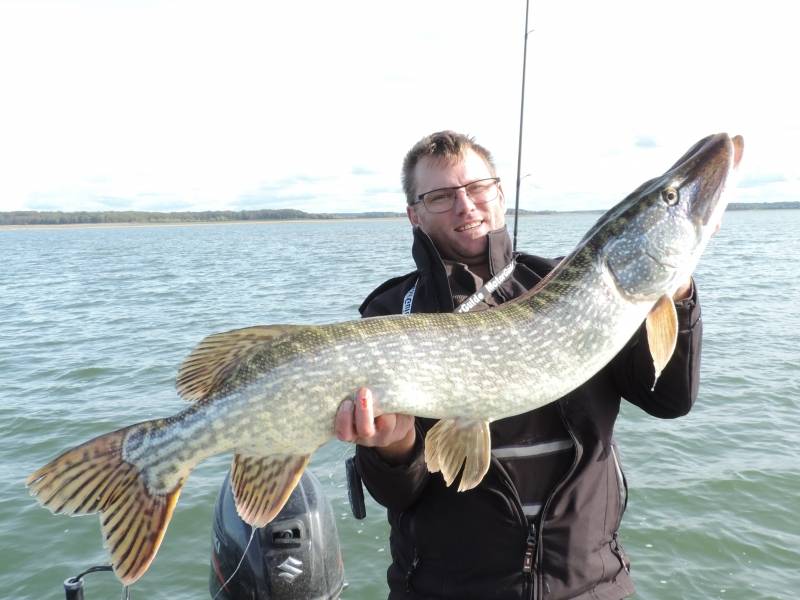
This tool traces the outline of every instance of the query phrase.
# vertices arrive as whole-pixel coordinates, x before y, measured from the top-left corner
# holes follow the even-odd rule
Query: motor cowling
[[[319,480],[307,469],[284,507],[273,521],[256,531],[250,543],[252,528],[240,518],[236,510],[228,474],[215,504],[212,537],[211,570],[209,584],[211,596],[224,600],[325,600],[338,598],[345,586],[341,551],[332,506],[322,490]],[[231,580],[225,583],[235,573]]]

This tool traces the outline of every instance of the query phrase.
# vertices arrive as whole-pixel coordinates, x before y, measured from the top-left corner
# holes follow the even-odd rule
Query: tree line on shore
[[[0,225],[59,225],[82,224],[149,224],[172,223],[204,223],[246,221],[316,220],[352,218],[376,218],[401,216],[405,213],[379,212],[351,213],[311,213],[294,209],[261,209],[259,210],[221,211],[148,212],[142,211],[81,211],[73,212],[51,211],[24,211],[0,212]]]
[[[295,209],[260,209],[256,210],[220,211],[147,212],[143,211],[78,211],[74,212],[52,211],[22,211],[0,212],[0,225],[64,225],[87,224],[150,224],[173,223],[204,223],[246,221],[317,220],[325,220],[363,218],[388,218],[405,216],[405,213],[397,212],[326,213],[311,213]],[[727,210],[792,209],[800,209],[800,202],[768,202],[764,203],[731,203]],[[550,214],[558,211],[539,211],[519,210],[520,214]],[[569,211],[573,212],[602,212],[600,211]]]

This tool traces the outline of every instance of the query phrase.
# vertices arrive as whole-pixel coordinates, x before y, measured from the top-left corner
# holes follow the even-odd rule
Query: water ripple
[[[403,221],[365,222],[0,231],[0,255],[7,257],[0,274],[0,375],[0,535],[6,547],[0,589],[14,590],[17,598],[62,597],[61,582],[84,567],[106,561],[96,518],[68,519],[51,515],[31,501],[22,484],[28,473],[69,446],[139,420],[173,414],[186,405],[174,392],[174,376],[183,358],[206,334],[265,323],[319,323],[356,318],[359,301],[384,279],[411,271],[409,228]],[[800,438],[798,366],[800,362],[800,282],[793,257],[800,255],[800,210],[730,213],[696,272],[705,330],[700,398],[689,416],[671,422],[651,418],[625,404],[616,429],[631,490],[622,535],[633,562],[639,598],[727,599],[790,598],[789,590],[799,590],[800,530],[795,507],[800,490],[797,442]],[[150,571],[134,590],[146,597],[207,597],[211,509],[230,457],[208,460],[190,477],[162,548]],[[334,442],[321,449],[311,461],[336,511],[350,587],[344,597],[357,600],[384,596],[389,539],[383,510],[368,499],[368,518],[361,523],[348,515],[342,460],[353,448]],[[550,215],[522,218],[520,247],[548,256],[565,255],[595,221],[598,215]],[[119,589],[111,577],[91,581],[93,597],[119,597]]]

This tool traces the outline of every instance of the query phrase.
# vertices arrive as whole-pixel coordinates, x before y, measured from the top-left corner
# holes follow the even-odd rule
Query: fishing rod
[[[521,157],[523,138],[523,123],[525,99],[526,65],[528,36],[530,32],[528,28],[529,16],[529,0],[526,0],[525,27],[523,50],[521,94],[518,146],[516,181],[516,190],[514,216],[513,241],[512,251],[516,251],[517,243],[518,216],[521,175]]]

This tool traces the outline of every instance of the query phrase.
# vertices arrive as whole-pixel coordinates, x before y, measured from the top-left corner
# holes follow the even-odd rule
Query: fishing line
[[[526,0],[525,30],[523,51],[522,77],[519,128],[517,165],[516,184],[516,191],[514,215],[513,242],[512,251],[516,251],[517,245],[518,214],[519,210],[519,202],[521,175],[521,158],[523,138],[523,122],[525,98],[526,65],[528,36],[530,32],[528,28],[529,16],[529,0]]]
[[[516,251],[517,241],[519,203],[522,142],[523,128],[526,65],[527,51],[529,12],[529,0],[526,0],[525,32],[523,50],[522,82],[517,163],[516,186],[514,218],[513,241],[512,252]],[[474,294],[458,307],[455,312],[468,312],[475,304],[482,299],[484,294],[490,294],[512,274],[515,265],[513,258],[511,263]],[[241,567],[255,535],[256,528],[251,528],[251,534],[240,560],[233,572],[223,584],[211,600],[216,600],[224,588],[229,584]],[[411,306],[416,283],[410,292],[411,296],[405,299],[403,314],[411,313]]]
[[[216,600],[219,595],[232,580],[235,576],[242,565],[247,553],[250,546],[254,538],[255,533],[257,528],[251,526],[251,535],[245,548],[243,552],[240,560],[233,572],[228,578],[221,586],[217,592],[211,600]]]
[[[525,82],[527,50],[529,10],[529,0],[526,0],[525,34],[524,38],[523,53],[522,81],[518,147],[516,185],[513,238],[513,244],[512,251],[516,251],[517,241],[519,203],[522,142],[524,109]],[[515,262],[513,258],[511,263],[482,288],[458,307],[455,312],[468,312],[472,306],[469,300],[480,299],[481,292],[490,293],[510,276],[514,269]],[[216,600],[220,593],[233,579],[241,567],[255,535],[256,528],[251,528],[251,535],[239,561],[233,572],[217,591],[212,600]],[[409,314],[412,301],[407,301]],[[123,600],[129,600],[129,596],[123,596]],[[123,593],[130,588],[124,587]],[[413,292],[409,300],[413,300]],[[414,285],[413,290],[417,287]],[[488,287],[491,289],[483,289]]]

